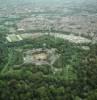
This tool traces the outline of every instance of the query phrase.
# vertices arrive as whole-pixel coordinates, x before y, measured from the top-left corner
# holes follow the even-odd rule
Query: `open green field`
[[[18,35],[13,34],[9,34],[6,38],[9,42],[13,42],[20,41],[24,39],[34,39],[44,35],[48,35],[49,37],[49,35],[55,37],[56,38],[60,38],[66,40],[70,42],[79,44],[82,43],[90,43],[93,41],[89,39],[81,36],[78,36],[71,34],[68,35],[64,33],[65,34],[59,33],[55,33],[49,32],[51,33],[46,32],[44,33],[31,33],[17,34]]]

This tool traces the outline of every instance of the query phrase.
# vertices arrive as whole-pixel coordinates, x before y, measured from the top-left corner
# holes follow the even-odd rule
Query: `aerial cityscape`
[[[95,0],[0,0],[0,100],[97,100],[97,1]]]

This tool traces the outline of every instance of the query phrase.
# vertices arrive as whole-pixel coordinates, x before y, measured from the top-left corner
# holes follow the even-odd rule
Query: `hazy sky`
[[[32,2],[33,4],[33,2],[37,4],[41,3],[42,4],[46,3],[44,4],[50,4],[52,7],[54,3],[55,5],[55,3],[59,5],[64,4],[62,5],[67,5],[68,4],[76,6],[76,5],[79,6],[81,5],[86,6],[88,4],[93,6],[93,5],[97,6],[97,0],[0,0],[0,5],[5,4],[19,4]]]
[[[0,2],[6,2],[4,3],[11,2],[9,3],[14,2],[18,2],[16,3],[23,2],[69,2],[73,3],[80,2],[78,3],[85,2],[93,2],[97,1],[97,0],[0,0]]]

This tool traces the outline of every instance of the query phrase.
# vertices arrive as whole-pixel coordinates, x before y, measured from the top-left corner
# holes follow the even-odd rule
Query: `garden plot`
[[[35,34],[29,33],[25,33],[23,34],[17,34],[19,35],[15,34],[10,34],[5,38],[9,41],[7,42],[13,42],[20,41],[24,39],[32,39],[37,38],[45,34],[43,33],[33,33]]]
[[[20,35],[10,34],[12,35],[9,35],[5,38],[10,42],[14,42],[23,40],[23,39]]]

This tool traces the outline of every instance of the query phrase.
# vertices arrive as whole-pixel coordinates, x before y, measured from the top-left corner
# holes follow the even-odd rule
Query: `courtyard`
[[[56,60],[59,56],[60,55],[56,53],[56,49],[52,48],[53,49],[46,49],[38,48],[40,49],[35,49],[29,50],[25,52],[24,51],[24,56],[23,60],[24,58],[24,63],[28,64],[31,63],[37,65],[41,65],[45,64],[52,65]]]

